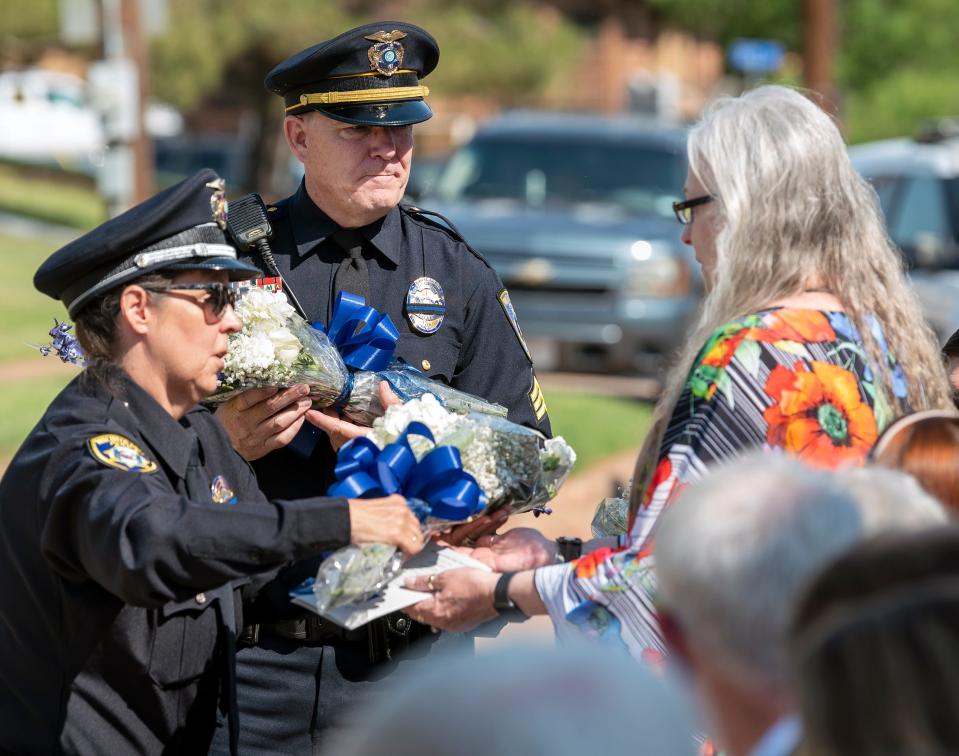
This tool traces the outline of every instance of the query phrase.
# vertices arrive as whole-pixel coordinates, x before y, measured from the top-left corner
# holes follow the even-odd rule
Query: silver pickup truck
[[[417,204],[446,215],[466,238],[490,262],[504,280],[537,364],[546,370],[552,367],[650,373],[661,369],[664,357],[677,348],[702,294],[702,280],[692,252],[680,242],[680,230],[670,204],[681,197],[686,168],[686,129],[638,119],[535,112],[507,113],[479,130],[471,141],[453,154],[436,180],[430,193]]]

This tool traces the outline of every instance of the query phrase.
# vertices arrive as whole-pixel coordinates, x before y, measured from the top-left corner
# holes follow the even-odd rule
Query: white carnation
[[[268,336],[273,348],[277,360],[284,366],[291,366],[296,360],[300,352],[302,345],[298,338],[286,327],[278,327],[269,331]]]

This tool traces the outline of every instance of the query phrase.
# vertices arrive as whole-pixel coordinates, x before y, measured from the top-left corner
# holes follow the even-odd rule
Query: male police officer
[[[268,90],[285,98],[284,131],[289,147],[304,166],[305,179],[295,194],[269,208],[275,262],[252,256],[287,292],[292,293],[309,319],[328,322],[337,292],[362,294],[370,305],[390,316],[401,332],[396,354],[431,377],[509,408],[509,419],[550,433],[545,403],[507,293],[496,273],[451,230],[415,209],[399,206],[408,179],[412,154],[412,125],[432,117],[421,80],[435,68],[440,54],[436,42],[423,28],[391,21],[365,25],[300,52],[275,67],[265,79]],[[240,652],[238,677],[244,751],[303,753],[322,744],[322,732],[344,704],[357,698],[370,681],[392,672],[399,652],[409,647],[406,658],[426,655],[438,636],[400,614],[348,634],[314,618],[301,619],[289,605],[286,590],[316,572],[316,560],[293,565],[275,586],[272,603],[260,601],[261,621],[246,632],[253,647]],[[263,490],[271,497],[323,493],[333,477],[334,447],[362,430],[341,419],[310,410],[304,386],[280,392],[250,391],[218,413],[239,451],[253,463]],[[504,518],[485,518],[477,527],[495,528]]]

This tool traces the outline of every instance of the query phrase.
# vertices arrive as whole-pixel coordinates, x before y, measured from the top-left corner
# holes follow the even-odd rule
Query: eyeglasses
[[[197,284],[173,284],[162,286],[142,286],[148,291],[163,295],[182,290],[193,291],[205,291],[209,296],[202,300],[192,300],[201,306],[208,307],[213,317],[218,320],[222,318],[225,310],[228,305],[232,307],[236,305],[238,291],[227,284],[219,283]]]
[[[687,225],[691,223],[693,219],[693,208],[713,201],[715,197],[711,195],[706,195],[679,202],[673,202],[672,208],[680,224]]]

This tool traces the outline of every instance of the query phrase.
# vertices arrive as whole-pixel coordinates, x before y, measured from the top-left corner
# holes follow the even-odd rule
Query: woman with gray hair
[[[495,585],[500,606],[514,600],[526,613],[547,611],[560,630],[622,637],[635,653],[661,645],[652,604],[652,530],[657,519],[681,489],[700,478],[709,466],[735,458],[752,448],[779,448],[814,467],[861,465],[883,427],[909,410],[950,407],[950,395],[934,338],[905,279],[901,259],[885,233],[876,195],[850,164],[840,132],[830,117],[797,91],[777,86],[767,86],[714,103],[689,135],[686,200],[674,204],[684,243],[693,246],[708,288],[701,316],[666,386],[635,471],[627,543],[594,549],[575,563],[544,566],[556,551],[532,530],[485,538],[482,556],[498,571],[540,568],[500,580],[483,573],[448,572],[433,581],[434,597],[411,608],[412,616],[435,625],[464,627],[464,616],[473,621],[491,613]]]

